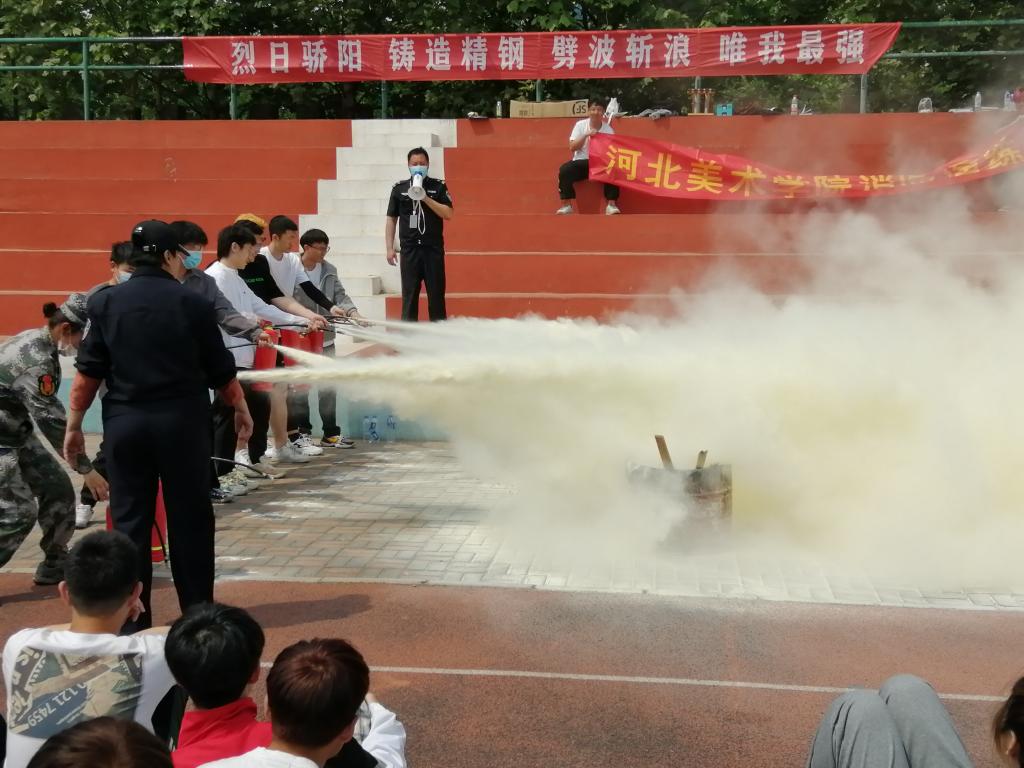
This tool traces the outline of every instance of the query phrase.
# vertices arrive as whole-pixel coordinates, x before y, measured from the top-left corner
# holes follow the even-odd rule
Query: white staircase
[[[346,290],[365,317],[385,319],[385,294],[401,294],[399,268],[386,263],[384,238],[386,209],[392,186],[407,177],[407,154],[410,149],[422,146],[428,150],[430,157],[430,176],[444,179],[444,147],[456,146],[456,125],[454,120],[427,120],[409,119],[352,121],[352,146],[337,149],[337,179],[318,181],[318,213],[300,216],[300,231],[316,228],[324,230],[330,238],[331,249],[328,260],[336,266]]]

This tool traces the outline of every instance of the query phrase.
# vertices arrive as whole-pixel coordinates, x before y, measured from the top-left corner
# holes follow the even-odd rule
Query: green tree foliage
[[[743,25],[832,23],[862,21],[1002,19],[1024,17],[1020,0],[943,0],[939,2],[840,0],[827,6],[810,0],[718,0],[421,0],[147,0],[21,0],[0,5],[0,35],[33,37],[267,34],[365,34],[629,29]],[[1007,57],[882,61],[870,75],[872,110],[913,110],[921,96],[930,96],[938,110],[967,105],[975,91],[982,90],[988,103],[998,104],[1004,89],[1024,83],[1024,57]],[[109,119],[228,117],[228,87],[187,82],[179,70],[169,70],[92,72],[92,115]],[[373,117],[380,109],[379,83],[326,83],[239,88],[240,115],[251,118]],[[817,112],[855,111],[858,103],[859,77],[706,78],[703,85],[715,88],[718,102],[732,101],[738,110],[787,109],[792,93]],[[432,83],[389,83],[390,116],[460,116],[471,110],[490,114],[497,99],[534,98],[534,82],[487,81]],[[0,72],[0,119],[78,119],[82,111],[82,78],[77,71]],[[618,97],[624,108],[635,112],[646,107],[686,108],[692,79],[628,79],[593,81],[549,81],[542,84],[546,98]],[[1024,27],[969,27],[944,30],[903,30],[895,46],[899,51],[1024,49]],[[92,64],[179,64],[182,55],[178,44],[97,44],[90,49]],[[59,45],[0,45],[0,64],[78,66],[82,53],[79,44]]]

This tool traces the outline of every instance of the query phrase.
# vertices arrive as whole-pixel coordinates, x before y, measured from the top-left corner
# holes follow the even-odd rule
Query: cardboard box
[[[510,104],[509,117],[516,118],[585,117],[588,111],[588,100],[558,101],[534,102],[512,100]]]

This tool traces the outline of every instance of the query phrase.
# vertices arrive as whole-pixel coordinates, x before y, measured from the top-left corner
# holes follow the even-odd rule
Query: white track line
[[[749,689],[784,692],[840,694],[853,689],[841,687],[698,679],[642,676],[605,675],[515,670],[461,669],[417,667],[373,666],[371,671],[381,673],[445,676],[520,678],[592,682],[603,682],[648,685],[663,685]],[[939,693],[939,697],[944,700],[978,702],[1002,702],[1004,697],[974,694],[947,694]],[[262,668],[269,668],[271,664],[263,661]]]

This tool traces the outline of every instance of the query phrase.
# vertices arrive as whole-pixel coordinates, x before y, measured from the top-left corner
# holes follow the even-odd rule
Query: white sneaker
[[[616,203],[612,201],[608,201],[606,207],[606,215],[617,215],[621,213],[621,212]]]
[[[249,454],[247,450],[238,450],[234,456],[234,461],[240,464],[252,465],[253,463],[250,458]],[[236,471],[240,472],[247,478],[257,478],[261,477],[258,471],[244,467],[236,467]]]
[[[75,525],[76,529],[85,529],[91,521],[95,509],[91,506],[83,504],[76,505],[75,518]]]
[[[301,434],[296,440],[292,441],[292,445],[304,455],[309,456],[318,456],[323,455],[324,449],[314,444],[310,436],[305,434]]]
[[[310,460],[309,456],[303,454],[297,447],[286,441],[282,447],[276,450],[276,456],[278,461],[285,463],[308,463]]]
[[[573,208],[571,204],[567,204],[559,208],[556,212],[557,215],[569,215],[574,213]]]
[[[249,489],[245,484],[234,482],[230,479],[230,475],[224,475],[219,478],[220,488],[224,493],[228,494],[232,498],[246,495]]]
[[[278,460],[276,448],[272,444],[268,444],[267,448],[261,459],[261,462],[269,464],[274,464]]]

